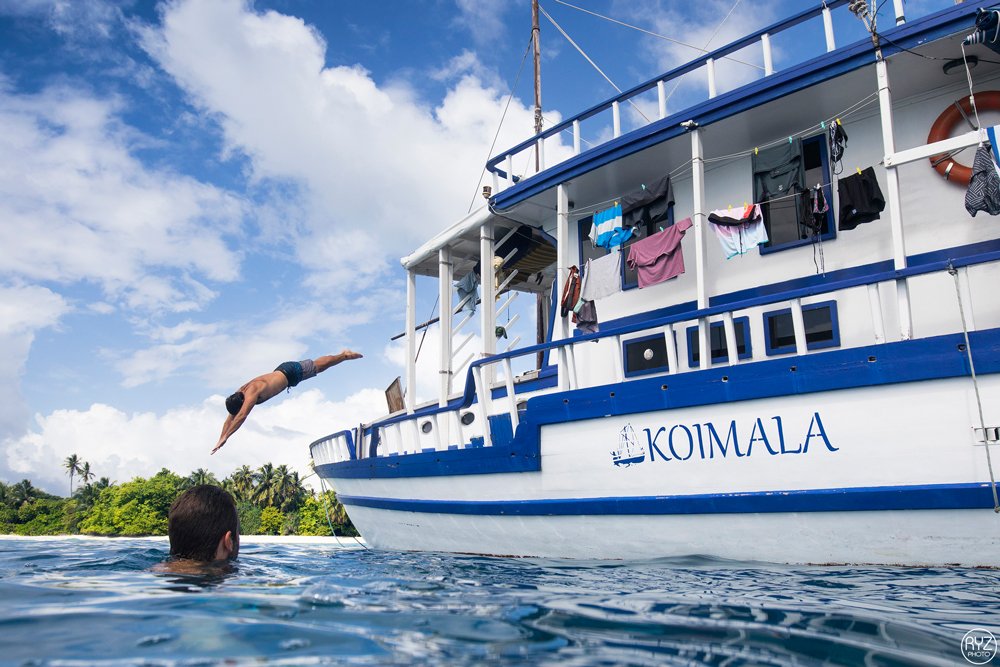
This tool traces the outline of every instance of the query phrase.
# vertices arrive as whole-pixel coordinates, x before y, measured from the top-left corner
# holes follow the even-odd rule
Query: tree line
[[[168,509],[178,494],[194,485],[209,484],[221,486],[234,496],[240,516],[242,534],[297,535],[323,536],[336,535],[350,536],[358,534],[333,490],[318,494],[305,487],[298,473],[283,465],[266,464],[254,470],[245,464],[220,482],[210,471],[199,469],[183,477],[165,468],[149,478],[138,477],[120,484],[103,477],[96,479],[88,464],[74,454],[65,460],[64,466],[70,478],[70,496],[66,498],[43,492],[26,479],[12,484],[0,483],[0,534],[39,535],[77,534],[109,536],[166,535]],[[82,482],[74,488],[74,478]]]

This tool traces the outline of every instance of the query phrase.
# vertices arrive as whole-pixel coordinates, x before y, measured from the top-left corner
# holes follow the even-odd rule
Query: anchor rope
[[[329,526],[333,535],[337,540],[338,546],[342,546],[340,543],[339,538],[335,533],[329,511],[325,496],[326,491],[325,482],[323,478],[319,476],[322,492],[323,490],[324,506]],[[357,543],[360,546],[366,550],[371,550],[355,536],[351,536]]]
[[[994,513],[1000,513],[1000,500],[998,500],[997,484],[995,478],[991,459],[990,446],[987,435],[980,391],[976,374],[971,348],[962,296],[959,282],[958,271],[954,266],[949,263],[948,272],[953,276],[963,330],[966,352],[975,393],[981,429],[982,429],[983,439],[991,485],[994,504]]]

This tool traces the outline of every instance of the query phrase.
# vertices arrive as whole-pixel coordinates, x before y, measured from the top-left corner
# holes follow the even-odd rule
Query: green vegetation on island
[[[221,481],[205,469],[199,469],[184,478],[164,468],[150,478],[137,477],[120,485],[104,477],[96,480],[89,464],[72,455],[63,462],[70,479],[70,497],[64,498],[43,492],[26,479],[12,484],[0,483],[0,534],[39,535],[78,534],[108,536],[133,536],[166,535],[168,508],[180,492],[198,484],[216,484],[233,494],[240,514],[242,534],[331,536],[350,536],[358,534],[333,491],[317,494],[304,486],[297,472],[268,463],[255,470],[245,465]],[[74,479],[80,482],[74,490]]]

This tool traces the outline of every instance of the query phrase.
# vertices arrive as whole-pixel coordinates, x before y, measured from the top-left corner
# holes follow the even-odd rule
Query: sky
[[[405,276],[398,259],[478,205],[484,163],[496,135],[495,155],[533,134],[531,57],[518,76],[531,28],[529,0],[168,0],[0,0],[0,481],[28,479],[49,492],[68,493],[64,458],[77,453],[99,475],[120,483],[167,467],[181,474],[203,467],[223,477],[242,465],[287,464],[306,475],[309,442],[385,413],[384,388],[404,371],[401,341],[389,341],[404,325]],[[688,4],[663,0],[577,0],[576,6],[697,46],[715,48],[814,3],[712,0]],[[622,90],[694,58],[698,51],[588,14],[557,0],[543,0],[542,6]],[[541,22],[543,109],[547,127],[615,94],[613,88],[544,17]],[[307,358],[354,349],[365,358],[340,365],[255,409],[246,425],[215,456],[209,456],[226,415],[223,398],[246,381],[286,360]],[[748,81],[754,68],[727,62],[718,71],[722,89]],[[417,320],[431,315],[436,287],[420,283]],[[669,105],[681,105],[705,83],[687,81]],[[419,362],[425,370],[436,363],[433,331]],[[776,66],[800,45],[775,40]],[[570,136],[552,143],[552,160],[569,154]],[[626,130],[641,120],[626,107]],[[592,129],[595,142],[610,130]]]

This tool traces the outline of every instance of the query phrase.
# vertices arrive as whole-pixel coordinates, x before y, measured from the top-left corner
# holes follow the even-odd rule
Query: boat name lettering
[[[721,428],[712,422],[698,423],[689,425],[679,424],[658,427],[655,431],[649,428],[643,428],[650,462],[660,459],[667,461],[686,461],[694,457],[702,460],[731,457],[742,458],[751,456],[756,449],[758,456],[765,452],[769,456],[807,454],[811,445],[815,451],[819,445],[831,452],[840,451],[830,441],[819,412],[814,412],[801,440],[787,440],[784,421],[781,416],[774,416],[768,419],[758,417],[750,423],[738,422],[735,418]]]

